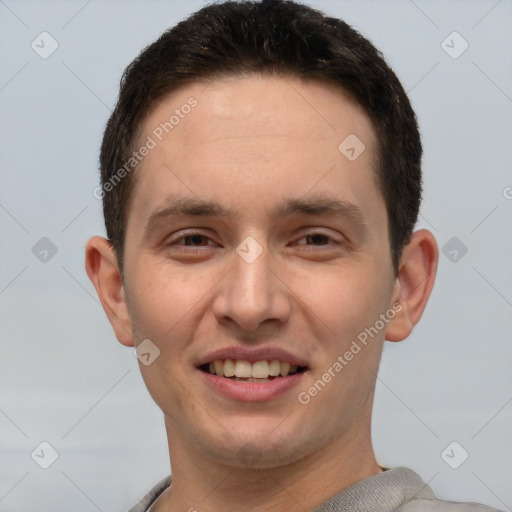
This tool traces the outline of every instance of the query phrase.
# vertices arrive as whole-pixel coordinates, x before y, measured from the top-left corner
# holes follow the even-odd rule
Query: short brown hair
[[[143,121],[157,102],[179,87],[196,81],[212,79],[222,76],[252,72],[326,81],[336,85],[352,96],[368,115],[374,126],[379,144],[377,178],[387,209],[390,250],[393,268],[397,275],[402,249],[410,239],[419,212],[422,190],[421,162],[422,148],[415,114],[401,84],[380,53],[370,42],[342,20],[326,16],[317,10],[289,0],[263,0],[259,2],[249,1],[229,1],[204,7],[165,32],[154,42],[144,49],[125,70],[121,78],[119,98],[106,126],[100,153],[100,161],[103,207],[107,236],[115,251],[121,272],[123,268],[123,252],[128,208],[135,181],[134,173],[123,173],[123,179],[112,181],[134,150]]]

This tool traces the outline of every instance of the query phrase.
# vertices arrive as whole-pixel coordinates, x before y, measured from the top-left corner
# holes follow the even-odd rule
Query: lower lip
[[[270,381],[259,383],[235,381],[199,370],[197,370],[203,377],[208,385],[216,391],[230,399],[242,402],[263,402],[272,400],[282,395],[297,385],[303,377],[306,371],[300,372],[290,376],[276,378]]]

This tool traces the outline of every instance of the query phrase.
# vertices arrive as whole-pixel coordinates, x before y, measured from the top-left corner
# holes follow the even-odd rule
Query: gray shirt
[[[504,512],[497,509],[474,503],[465,503],[441,500],[437,499],[433,492],[413,470],[403,467],[387,468],[381,473],[362,480],[342,491],[317,508],[312,512]],[[150,506],[171,483],[171,475],[157,484],[138,504],[131,508],[128,512],[147,512]]]

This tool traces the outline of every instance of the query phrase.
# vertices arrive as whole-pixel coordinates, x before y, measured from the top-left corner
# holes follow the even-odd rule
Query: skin
[[[86,268],[120,343],[132,347],[148,337],[162,351],[152,364],[139,366],[149,392],[163,412],[166,426],[173,484],[152,507],[151,511],[201,511],[237,510],[243,502],[244,511],[310,511],[350,485],[383,471],[376,459],[371,442],[371,414],[377,373],[384,341],[405,340],[422,315],[434,283],[439,251],[432,233],[424,229],[416,231],[403,252],[397,277],[392,269],[385,204],[375,178],[376,135],[365,112],[338,88],[316,81],[249,75],[219,79],[207,86],[196,82],[168,95],[144,120],[141,142],[192,96],[199,102],[146,157],[139,167],[129,210],[125,244],[125,270],[123,282],[111,245],[103,237],[91,237],[86,246]],[[220,347],[280,347],[306,359],[309,370],[298,387],[271,401],[259,403],[240,403],[216,393],[195,373],[197,359]],[[299,402],[296,395],[312,386],[362,332],[398,302],[402,309],[306,406]],[[351,218],[300,213],[284,217],[271,213],[287,198],[306,199],[321,195],[350,202],[361,210],[365,227]],[[149,215],[162,208],[168,195],[213,200],[232,211],[234,216],[172,216],[161,220],[145,235]],[[337,148],[350,133],[364,142],[366,150],[352,163]],[[235,250],[248,235],[254,237],[264,252],[249,264]],[[251,462],[241,458],[238,452],[249,444],[257,457]],[[203,236],[183,239],[192,232]]]

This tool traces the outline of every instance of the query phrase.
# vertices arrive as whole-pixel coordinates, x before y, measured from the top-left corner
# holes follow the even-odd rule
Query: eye
[[[179,241],[183,240],[187,241],[182,245],[191,246],[199,246],[206,245],[201,243],[206,241],[207,244],[208,237],[205,236],[201,234],[194,234],[190,235],[187,235],[177,240]]]
[[[331,236],[321,232],[313,232],[307,234],[301,238],[297,240],[296,244],[304,246],[304,245],[309,246],[325,246],[340,245],[341,242],[337,241]],[[307,244],[300,243],[305,240]]]
[[[309,234],[305,236],[301,239],[299,240],[304,240],[312,242],[315,245],[325,245],[330,239],[330,237],[322,233],[312,233],[314,234]]]
[[[211,248],[218,245],[205,235],[199,232],[190,231],[192,232],[184,232],[178,233],[167,241],[166,242],[166,246],[171,249],[190,251],[194,251],[194,249],[203,250],[203,248],[210,246]],[[213,245],[209,244],[211,241]]]

